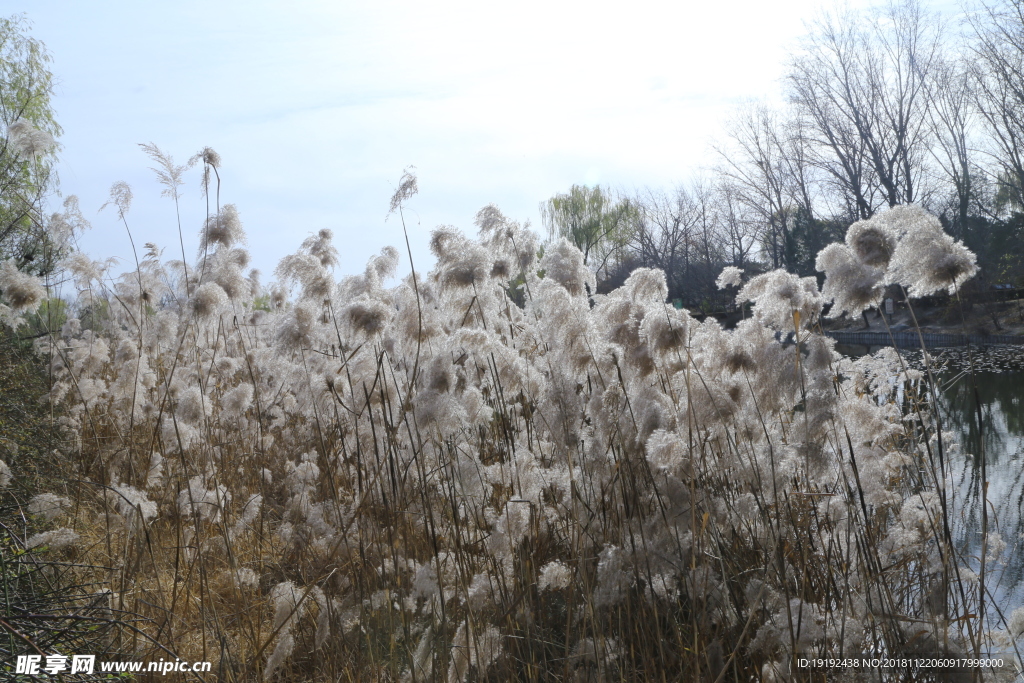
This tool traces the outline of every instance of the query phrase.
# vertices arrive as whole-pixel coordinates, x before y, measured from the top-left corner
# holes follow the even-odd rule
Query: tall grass
[[[798,658],[1006,651],[1024,626],[1021,609],[996,625],[985,621],[984,566],[958,548],[949,530],[959,502],[949,498],[948,463],[957,451],[938,423],[922,374],[906,367],[894,352],[854,361],[839,356],[818,324],[825,301],[815,282],[778,271],[748,280],[738,298],[752,301],[754,314],[731,331],[668,306],[664,273],[640,268],[612,294],[600,295],[579,251],[564,241],[547,244],[539,261],[536,235],[489,206],[478,214],[475,240],[447,227],[432,233],[435,268],[389,285],[400,257],[392,247],[370,260],[363,274],[335,281],[333,235],[324,229],[280,262],[276,284],[266,288],[249,274],[237,210],[217,203],[203,227],[198,263],[165,262],[151,245],[134,270],[105,285],[102,266],[78,255],[68,266],[77,288],[77,313],[38,345],[52,359],[52,401],[76,439],[77,499],[56,522],[73,528],[92,575],[111,590],[111,606],[145,620],[118,643],[142,657],[157,655],[153,642],[183,658],[213,661],[218,680],[782,681],[826,676],[795,666]],[[833,309],[858,312],[878,299],[886,281],[901,282],[915,292],[956,285],[973,272],[973,259],[920,210],[902,207],[852,231],[851,243],[821,263]],[[416,190],[408,175],[391,207],[399,212]],[[953,681],[980,675],[980,669],[940,673]],[[925,264],[901,262],[906,241]],[[910,680],[917,674],[893,669],[891,680]]]

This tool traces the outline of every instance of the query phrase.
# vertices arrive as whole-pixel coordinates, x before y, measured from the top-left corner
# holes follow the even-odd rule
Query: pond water
[[[973,554],[980,555],[982,522],[981,513],[981,453],[984,457],[988,485],[989,529],[997,531],[1007,546],[989,579],[997,581],[992,589],[995,601],[1004,611],[1007,619],[1011,610],[1024,604],[1024,522],[1021,511],[1024,500],[1024,370],[1013,369],[1000,372],[977,372],[977,393],[969,375],[946,372],[936,379],[944,383],[941,393],[946,427],[958,435],[964,455],[952,465],[957,497],[956,509],[963,511],[954,528],[955,535],[971,549]],[[979,431],[979,403],[981,427]]]
[[[981,550],[981,466],[983,453],[988,489],[989,530],[998,532],[1006,546],[998,562],[988,564],[986,584],[994,598],[994,605],[990,613],[992,627],[1004,628],[995,607],[1008,618],[1013,609],[1024,605],[1024,520],[1021,513],[1024,506],[1024,347],[995,346],[984,348],[931,349],[933,359],[944,368],[935,375],[940,386],[939,399],[943,428],[956,434],[963,453],[949,462],[954,484],[952,493],[955,517],[952,531],[957,545],[977,558]],[[844,355],[857,356],[878,349],[863,347],[836,347]],[[905,352],[909,362],[919,366],[921,353]],[[973,382],[969,370],[972,360],[975,370]]]

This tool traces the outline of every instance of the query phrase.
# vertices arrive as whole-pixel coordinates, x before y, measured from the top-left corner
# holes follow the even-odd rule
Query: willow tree
[[[0,121],[3,137],[0,141],[0,260],[13,259],[19,269],[42,274],[49,271],[56,259],[44,222],[43,209],[45,200],[56,184],[54,139],[62,132],[56,121],[52,107],[53,79],[49,66],[51,58],[43,43],[28,35],[30,25],[22,14],[0,19]]]
[[[583,254],[585,263],[596,271],[599,276],[606,275],[608,267],[626,247],[629,242],[638,212],[636,207],[627,199],[618,200],[599,186],[591,187],[574,185],[567,194],[558,194],[541,204],[542,219],[551,239],[563,237],[579,249]]]

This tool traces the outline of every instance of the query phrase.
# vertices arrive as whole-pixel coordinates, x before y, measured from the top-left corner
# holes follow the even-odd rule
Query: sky
[[[303,0],[147,3],[107,0],[101,3],[36,0],[3,12],[24,12],[52,56],[57,85],[53,105],[63,132],[58,170],[63,195],[76,194],[93,228],[79,243],[93,258],[119,257],[126,268],[133,260],[127,233],[111,209],[99,212],[116,180],[130,183],[135,199],[127,220],[136,244],[154,242],[181,257],[173,202],[164,197],[139,143],[154,143],[181,163],[207,145],[222,155],[221,201],[238,206],[255,266],[269,279],[278,260],[319,229],[331,228],[341,257],[337,275],[361,272],[368,258],[387,245],[404,246],[401,221],[386,211],[403,170],[414,165],[421,193],[409,201],[405,217],[417,269],[429,267],[428,233],[439,225],[451,225],[473,234],[476,211],[493,202],[511,219],[530,222],[541,234],[540,202],[579,183],[629,192],[647,187],[667,190],[720,162],[712,145],[725,139],[723,125],[745,103],[758,100],[781,102],[781,76],[810,20],[835,4],[826,0],[695,2],[543,2],[489,3],[459,0],[351,2]],[[186,252],[193,259],[206,206],[200,190],[198,168],[187,173],[181,212]]]

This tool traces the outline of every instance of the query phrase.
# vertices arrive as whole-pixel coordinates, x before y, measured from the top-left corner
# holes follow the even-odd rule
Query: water
[[[930,350],[936,366],[942,368],[937,373],[939,408],[944,430],[954,432],[962,452],[948,461],[952,478],[952,530],[955,543],[974,559],[968,561],[977,571],[982,547],[982,520],[981,511],[983,454],[987,481],[988,527],[991,533],[997,531],[1007,546],[995,562],[989,562],[986,569],[986,587],[991,594],[990,625],[1004,629],[999,611],[1008,619],[1013,609],[1024,605],[1024,520],[1021,513],[1024,506],[1024,347],[995,346],[979,349],[955,348]],[[836,348],[848,356],[858,356],[878,349],[851,346]],[[921,353],[905,352],[908,362],[920,368]],[[969,371],[972,361],[975,369],[974,382]]]
[[[1000,372],[990,371],[977,373],[977,394],[969,375],[947,371],[936,378],[944,384],[940,396],[944,427],[957,434],[963,454],[950,462],[957,496],[953,507],[960,513],[955,521],[954,534],[958,541],[965,544],[972,555],[980,555],[982,522],[981,509],[981,458],[983,453],[988,487],[989,530],[998,532],[1008,546],[994,565],[987,581],[996,603],[1008,619],[1010,611],[1024,604],[1024,519],[1020,513],[1024,502],[1024,370],[1008,369]],[[979,403],[981,427],[979,431]]]

